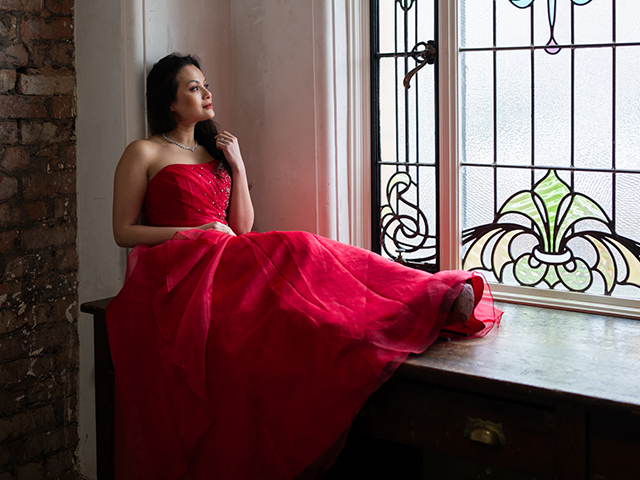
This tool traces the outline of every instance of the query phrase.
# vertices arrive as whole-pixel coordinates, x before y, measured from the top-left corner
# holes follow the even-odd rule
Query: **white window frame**
[[[458,77],[458,0],[438,0],[438,31],[439,92],[440,100],[439,116],[440,176],[440,265],[442,270],[461,269],[461,218],[460,214],[461,196],[459,173],[460,166],[459,157],[460,134],[458,123],[460,88]],[[368,0],[356,0],[351,5],[350,18],[357,26],[352,23],[348,26],[352,57],[349,62],[350,93],[352,121],[349,126],[349,136],[352,145],[360,144],[359,150],[350,152],[349,161],[352,184],[351,193],[364,200],[358,204],[351,195],[350,214],[352,239],[358,238],[357,245],[370,248],[365,239],[369,236],[370,223],[361,219],[370,219],[369,210],[362,205],[371,205],[370,193],[363,184],[370,160],[370,154],[365,142],[370,142],[370,121],[362,114],[367,110],[361,102],[369,103],[369,97],[362,92],[369,92],[369,30],[363,25],[369,25]],[[634,318],[640,318],[640,301],[577,293],[495,284],[490,284],[494,298],[501,301]],[[362,63],[366,57],[367,64]],[[353,117],[354,112],[360,116]]]
[[[460,89],[458,78],[458,0],[438,0],[439,23],[438,56],[440,71],[439,79],[440,109],[440,186],[441,190],[440,227],[440,263],[442,269],[461,269],[460,240],[461,236],[460,217],[461,194],[458,173],[460,168],[459,155],[460,136],[458,124]],[[577,311],[635,318],[640,318],[640,301],[577,293],[495,284],[491,284],[492,293],[496,300]]]

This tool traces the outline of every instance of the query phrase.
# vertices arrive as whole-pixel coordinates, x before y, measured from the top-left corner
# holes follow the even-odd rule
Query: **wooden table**
[[[424,450],[424,478],[560,479],[623,480],[640,478],[640,321],[507,304],[499,304],[505,312],[502,325],[484,338],[436,343],[420,356],[412,356],[397,370],[396,374],[373,395],[354,424],[354,438],[363,435]],[[113,478],[113,374],[104,322],[104,311],[109,299],[82,304],[81,310],[94,315],[96,366],[96,395],[99,479]]]

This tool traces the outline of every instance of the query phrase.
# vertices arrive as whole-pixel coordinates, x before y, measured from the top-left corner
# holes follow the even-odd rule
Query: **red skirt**
[[[339,452],[354,417],[374,390],[380,386],[411,353],[421,353],[437,338],[454,301],[467,280],[473,284],[477,304],[472,318],[464,325],[446,327],[471,336],[483,335],[499,320],[501,312],[493,308],[488,288],[481,277],[465,271],[445,271],[433,275],[401,266],[370,252],[303,232],[251,233],[235,237],[212,231],[189,230],[156,247],[137,246],[130,254],[124,288],[106,309],[109,338],[116,375],[116,479],[288,479],[318,476],[331,464]]]

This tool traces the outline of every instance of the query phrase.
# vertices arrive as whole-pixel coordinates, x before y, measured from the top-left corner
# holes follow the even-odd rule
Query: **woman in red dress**
[[[121,479],[271,479],[318,478],[336,457],[355,416],[369,396],[410,353],[422,353],[446,327],[448,331],[473,336],[484,335],[501,318],[481,277],[465,271],[446,271],[432,275],[396,264],[371,252],[303,232],[252,233],[254,214],[238,140],[227,131],[218,133],[206,80],[195,57],[171,54],[154,65],[147,80],[148,117],[153,136],[127,146],[115,173],[113,228],[117,245],[131,248],[124,287],[107,308],[107,322],[116,378],[116,478]]]

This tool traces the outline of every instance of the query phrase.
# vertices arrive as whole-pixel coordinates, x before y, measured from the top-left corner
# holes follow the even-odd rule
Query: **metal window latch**
[[[426,43],[422,42],[417,43],[409,54],[417,63],[416,67],[407,73],[403,81],[403,84],[406,89],[410,89],[410,80],[417,72],[427,64],[434,64],[437,54],[437,50],[435,46],[435,41],[430,40]]]

